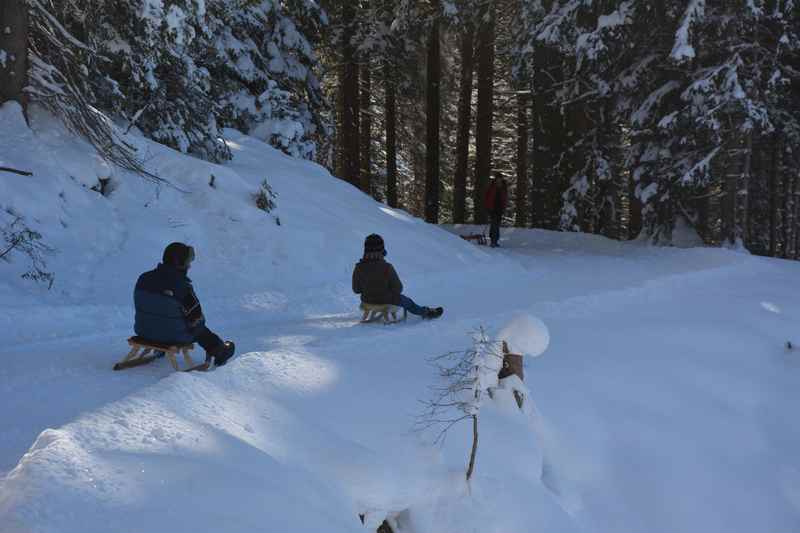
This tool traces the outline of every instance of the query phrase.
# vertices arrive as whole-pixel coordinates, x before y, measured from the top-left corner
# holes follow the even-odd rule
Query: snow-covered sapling
[[[259,190],[255,193],[252,194],[257,208],[269,213],[276,207],[275,201],[277,198],[277,193],[274,192],[266,179],[264,179],[261,184]]]
[[[483,327],[472,335],[472,345],[468,350],[450,352],[433,358],[429,361],[437,370],[441,382],[432,387],[432,398],[422,402],[426,410],[416,418],[415,428],[419,431],[436,430],[435,444],[443,442],[450,428],[461,421],[472,420],[472,442],[466,477],[469,482],[474,471],[478,442],[478,426],[480,410],[486,392],[498,382],[498,371],[502,364],[503,357],[500,343],[489,339]]]

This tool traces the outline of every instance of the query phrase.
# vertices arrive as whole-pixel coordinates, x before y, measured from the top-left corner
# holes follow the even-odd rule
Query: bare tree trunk
[[[343,2],[342,11],[342,20],[347,23],[342,32],[342,53],[343,73],[341,86],[342,98],[341,142],[342,148],[342,177],[347,181],[355,186],[360,186],[359,171],[360,162],[359,151],[359,124],[358,119],[359,97],[359,69],[356,59],[356,51],[350,40],[354,31],[352,20],[355,20],[357,7],[355,2]]]
[[[724,159],[721,164],[723,175],[723,179],[722,183],[724,192],[722,203],[722,242],[723,246],[731,246],[735,244],[736,236],[736,197],[738,190],[739,173],[738,162],[740,149],[738,141],[733,148],[726,150]]]
[[[529,188],[527,171],[528,159],[528,123],[527,108],[528,102],[527,93],[517,93],[517,142],[516,167],[517,173],[516,196],[516,213],[515,226],[524,228],[527,224],[527,192]]]
[[[473,438],[469,462],[468,467],[466,474],[466,478],[467,482],[469,482],[474,471],[474,467],[475,463],[478,444],[478,419],[477,415],[472,415],[473,429]]]
[[[28,13],[28,6],[24,0],[1,0],[0,5],[0,54],[4,54],[0,64],[0,104],[12,99],[20,103],[25,110],[27,104],[27,97],[24,91],[27,84],[28,74],[28,30],[29,26]]]
[[[361,68],[360,119],[360,152],[361,158],[360,181],[360,187],[363,192],[371,195],[371,165],[372,114],[370,107],[371,103],[371,73],[369,61],[365,61]]]
[[[629,221],[628,234],[630,239],[634,239],[638,237],[641,232],[643,227],[642,210],[642,203],[636,194],[636,183],[631,176],[629,183]]]
[[[397,148],[396,139],[397,117],[396,86],[395,70],[393,64],[390,60],[385,60],[384,65],[385,87],[386,142],[386,158],[387,202],[390,207],[398,207],[397,194]]]
[[[458,109],[458,115],[456,149],[456,158],[454,174],[453,222],[459,224],[466,223],[466,190],[468,167],[469,149],[473,86],[474,56],[474,27],[470,24],[463,32],[461,38],[461,55],[462,65]]]
[[[425,203],[425,220],[430,223],[437,224],[439,220],[440,157],[440,122],[441,102],[440,91],[441,69],[440,44],[440,19],[438,15],[438,2],[436,2],[437,13],[432,23],[429,37],[427,65],[426,116],[427,124],[426,147],[426,180]]]
[[[769,180],[769,213],[770,218],[769,243],[769,256],[775,257],[777,249],[777,226],[778,222],[777,191],[778,184],[777,167],[777,157],[774,137],[773,137],[771,156],[771,164]]]
[[[486,223],[487,215],[484,204],[484,195],[492,168],[492,130],[494,106],[493,100],[495,41],[495,0],[487,0],[481,9],[480,24],[478,34],[478,92],[476,134],[476,149],[475,174],[473,194],[474,204],[474,221],[477,225]]]
[[[745,151],[741,178],[737,189],[736,207],[737,211],[736,216],[736,225],[735,227],[736,239],[746,245],[749,229],[749,193],[752,170],[753,140],[752,132],[748,132],[745,141]]]
[[[335,175],[346,180],[347,169],[345,168],[344,133],[344,89],[346,74],[346,69],[343,63],[337,67],[338,85],[335,102],[335,119],[336,123],[335,144],[335,152],[334,156],[335,162]]]

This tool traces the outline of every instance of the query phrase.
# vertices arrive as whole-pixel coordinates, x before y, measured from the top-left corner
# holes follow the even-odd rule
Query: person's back
[[[206,350],[208,357],[213,357],[217,366],[223,365],[234,354],[235,346],[232,341],[224,341],[207,328],[202,308],[187,274],[192,262],[195,258],[194,249],[190,246],[176,242],[167,246],[163,255],[163,261],[153,270],[146,272],[139,276],[134,291],[135,319],[134,330],[137,336],[149,341],[165,344],[185,344],[197,342]]]
[[[390,304],[402,307],[408,312],[428,319],[437,318],[442,315],[443,311],[441,307],[432,308],[420,306],[403,293],[403,285],[397,273],[392,265],[385,261],[386,252],[383,240],[380,235],[372,234],[365,239],[363,257],[355,266],[352,277],[352,286],[353,292],[360,295],[363,304],[380,305]]]
[[[385,260],[381,257],[364,257],[357,263],[353,273],[353,289],[355,293],[360,294],[362,302],[368,304],[385,304],[400,305],[400,297],[402,293],[403,286],[393,266]]]
[[[182,303],[192,291],[191,284],[185,273],[170,265],[160,264],[155,269],[144,273],[138,278],[134,292],[135,316],[134,330],[137,335],[154,342],[169,343],[188,343],[193,341],[194,336],[190,329]]]

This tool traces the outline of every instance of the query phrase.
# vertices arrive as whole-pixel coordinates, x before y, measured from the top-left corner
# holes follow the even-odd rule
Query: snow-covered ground
[[[797,532],[800,528],[800,427],[794,414],[800,398],[800,352],[784,349],[786,339],[800,339],[800,264],[711,249],[660,249],[584,235],[527,230],[505,231],[501,249],[482,248],[372,201],[313,164],[289,159],[254,140],[229,131],[236,158],[224,168],[188,158],[135,137],[149,155],[148,164],[184,191],[152,185],[115,170],[115,190],[108,198],[86,188],[110,171],[45,117],[34,117],[34,132],[27,131],[12,107],[0,108],[0,145],[0,165],[35,171],[32,178],[0,173],[0,207],[17,209],[59,252],[49,260],[57,281],[50,292],[19,279],[22,258],[0,265],[0,404],[0,532],[211,531],[363,532],[388,514],[399,513],[400,533],[497,532]],[[476,474],[468,490],[463,478],[471,429],[467,423],[455,427],[441,449],[410,429],[436,378],[429,357],[470,346],[469,334],[481,325],[494,334],[521,316],[538,316],[549,328],[550,346],[541,357],[525,359],[530,398],[522,412],[502,389],[482,409]],[[241,356],[212,373],[175,374],[165,362],[115,373],[109,367],[124,354],[132,320],[131,293],[137,274],[156,265],[163,246],[174,239],[193,243],[199,255],[191,273],[212,328],[236,342]],[[447,308],[442,320],[385,326],[359,324],[349,276],[366,233],[382,233],[390,256],[413,298]],[[279,195],[272,216],[254,208],[250,196],[265,177]]]

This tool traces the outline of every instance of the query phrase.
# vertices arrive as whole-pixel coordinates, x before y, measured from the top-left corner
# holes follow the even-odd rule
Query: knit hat
[[[163,263],[166,265],[170,265],[180,269],[187,269],[195,257],[194,248],[181,242],[173,242],[166,247],[163,254]]]
[[[384,257],[386,254],[385,248],[384,246],[384,242],[381,236],[377,234],[372,234],[367,236],[364,243],[364,255],[370,254],[381,253]]]

